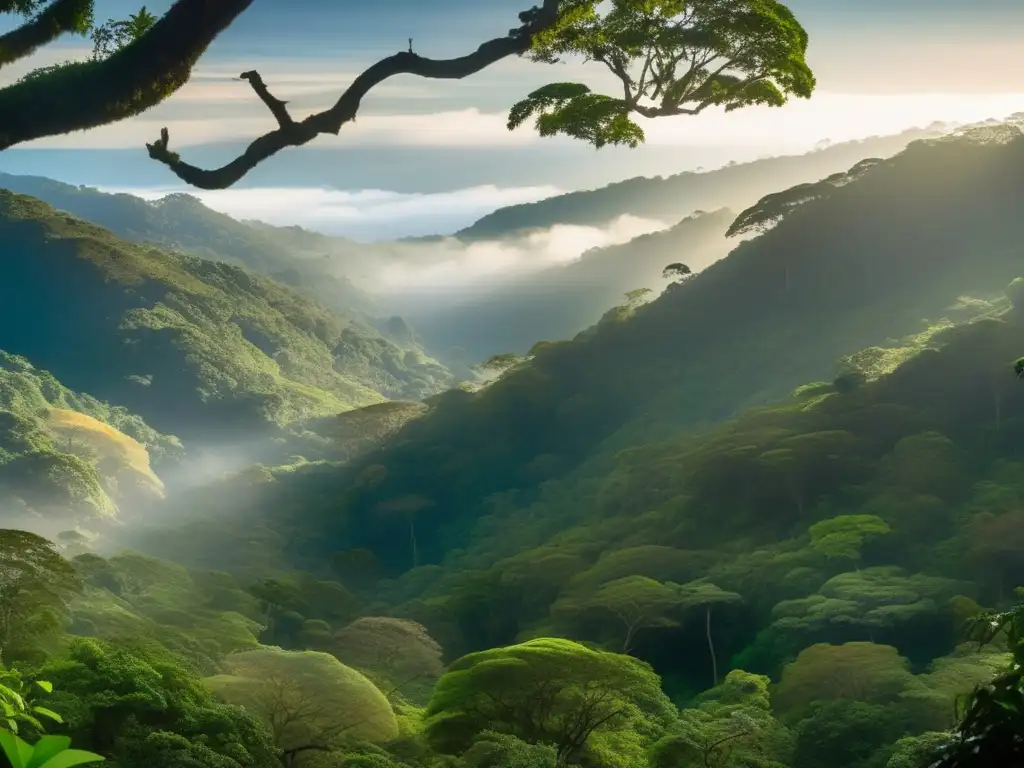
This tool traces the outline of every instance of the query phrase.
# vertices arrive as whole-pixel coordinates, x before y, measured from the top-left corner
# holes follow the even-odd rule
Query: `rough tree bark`
[[[193,67],[211,42],[252,4],[252,0],[177,0],[168,12],[141,38],[104,60],[76,63],[39,77],[0,89],[0,151],[34,139],[94,128],[132,117],[162,102],[188,81]],[[187,163],[169,149],[170,135],[165,127],[156,141],[146,145],[151,158],[164,164],[189,185],[206,190],[230,187],[256,166],[284,148],[302,146],[321,134],[338,134],[342,127],[355,119],[363,98],[376,86],[394,75],[408,74],[431,79],[464,79],[507,57],[529,52],[534,36],[557,22],[564,0],[543,0],[542,4],[519,14],[521,26],[500,37],[484,42],[471,54],[451,59],[429,59],[407,49],[378,61],[358,76],[331,107],[296,122],[289,113],[285,102],[272,95],[257,71],[241,73],[278,122],[277,128],[255,139],[241,155],[220,168],[206,170]],[[32,21],[0,38],[0,66],[24,57],[69,27]],[[76,0],[58,0],[50,10],[65,11]]]

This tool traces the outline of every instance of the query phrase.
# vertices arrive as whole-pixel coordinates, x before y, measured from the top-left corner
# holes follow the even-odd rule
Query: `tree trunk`
[[[711,633],[711,605],[709,604],[706,609],[706,635],[711,659],[713,675],[713,687],[717,686],[718,680],[717,661]]]
[[[626,655],[630,653],[632,649],[632,643],[637,626],[636,622],[627,625],[627,632],[623,643],[622,654]]]

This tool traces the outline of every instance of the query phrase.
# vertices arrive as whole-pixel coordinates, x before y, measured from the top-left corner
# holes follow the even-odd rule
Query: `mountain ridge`
[[[159,426],[189,438],[213,425],[244,430],[259,424],[280,424],[378,402],[392,396],[418,399],[451,384],[450,373],[427,357],[397,348],[374,331],[333,313],[292,289],[237,266],[120,240],[105,229],[61,212],[35,199],[0,190],[0,235],[5,241],[5,279],[0,286],[1,304],[0,347],[27,357],[74,388],[126,406]],[[37,318],[28,328],[18,319],[26,316]]]
[[[698,209],[708,210],[730,207],[740,210],[769,192],[845,170],[859,160],[878,155],[888,156],[900,151],[914,140],[940,135],[950,129],[950,124],[934,123],[924,128],[912,128],[897,134],[878,136],[834,144],[805,153],[779,156],[727,166],[709,171],[688,171],[664,177],[635,177],[595,189],[570,192],[535,202],[506,206],[482,217],[473,224],[457,232],[454,236],[466,241],[497,238],[526,230],[546,228],[558,224],[599,225],[625,214],[660,219],[676,220]],[[748,178],[760,175],[760,180]]]

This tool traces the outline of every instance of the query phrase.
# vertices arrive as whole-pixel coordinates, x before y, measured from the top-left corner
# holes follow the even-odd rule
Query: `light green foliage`
[[[529,743],[515,736],[503,733],[484,731],[461,756],[462,762],[469,768],[555,768],[558,763],[557,749],[550,745]]]
[[[945,604],[957,591],[958,584],[951,580],[919,574],[905,575],[901,569],[889,566],[880,566],[837,575],[823,584],[816,594],[803,598],[782,601],[774,607],[772,629],[784,633],[792,633],[808,638],[827,636],[836,629],[841,633],[854,627],[880,629],[896,627],[942,611]]]
[[[904,737],[896,742],[885,768],[925,768],[931,765],[933,760],[939,749],[948,743],[950,739],[949,733],[941,732],[928,732],[917,735]]]
[[[48,735],[41,738],[33,744],[29,744],[12,733],[0,730],[0,746],[12,768],[72,768],[72,766],[102,762],[106,758],[94,753],[70,748],[71,741],[69,737]]]
[[[441,648],[422,625],[410,620],[387,617],[362,617],[342,628],[331,638],[328,650],[342,662],[366,674],[385,689],[395,688],[397,693],[417,705],[426,705],[436,682],[444,671]]]
[[[859,561],[863,544],[873,538],[887,534],[892,530],[885,521],[875,515],[843,515],[814,523],[809,530],[812,548],[829,558],[840,558]]]
[[[840,645],[817,644],[804,649],[793,662],[785,666],[773,698],[778,711],[789,717],[796,717],[813,703],[841,699],[875,703],[893,702],[914,682],[907,663],[893,647],[864,642],[853,642]]]
[[[118,501],[152,501],[161,494],[159,480],[153,476],[148,462],[174,459],[183,453],[179,440],[158,433],[133,414],[68,389],[47,372],[34,367],[25,358],[0,352],[0,486],[12,505],[25,508],[26,517],[42,515],[54,520],[65,519],[69,524],[115,516]],[[82,439],[74,439],[72,425],[79,428]],[[28,521],[15,518],[10,522],[28,526]],[[103,443],[103,451],[94,450],[97,440]],[[119,453],[128,444],[136,451]]]
[[[792,736],[772,715],[768,687],[770,679],[733,669],[720,685],[703,694],[696,705],[682,709],[679,724],[670,735],[659,741],[652,749],[651,766],[657,768],[785,768],[792,749]]]
[[[309,651],[295,652],[269,647],[230,655],[223,662],[225,673],[207,679],[206,684],[223,700],[241,705],[253,712],[270,728],[275,744],[287,756],[293,757],[338,746],[348,739],[363,739],[376,742],[388,741],[398,735],[398,728],[394,712],[386,697],[368,678],[325,653]]]
[[[105,24],[96,27],[92,30],[91,37],[94,44],[93,59],[105,59],[125,47],[139,38],[149,30],[158,19],[143,6],[138,12],[130,15],[128,19],[122,20],[109,19]]]
[[[110,400],[134,403],[151,424],[170,427],[187,439],[217,426],[223,429],[299,422],[383,401],[388,396],[424,397],[450,382],[421,366],[388,363],[389,356],[406,354],[368,328],[331,312],[292,289],[241,268],[122,241],[98,227],[62,214],[40,202],[0,191],[0,231],[14,264],[36,263],[77,275],[75,291],[96,290],[97,301],[81,309],[74,329],[88,365],[73,365],[25,331],[14,341],[36,362],[58,365],[61,380],[73,387],[87,381],[89,390]],[[13,291],[38,291],[58,302],[71,301],[70,287],[37,284],[42,278],[26,267]],[[95,367],[101,366],[106,374],[98,380]]]
[[[154,646],[131,649],[85,639],[73,641],[66,657],[48,662],[39,672],[54,683],[53,706],[64,715],[67,730],[76,745],[110,756],[120,768],[175,768],[179,766],[204,765],[213,768],[280,768],[268,733],[251,715],[235,707],[216,703],[184,661]],[[169,760],[173,754],[180,762]]]
[[[72,629],[78,634],[112,640],[157,643],[185,657],[203,671],[213,671],[218,660],[229,652],[256,647],[261,627],[258,599],[243,591],[227,574],[194,574],[173,563],[133,553],[123,553],[108,560],[89,554],[77,557],[72,563],[87,586],[85,593],[71,604]]]
[[[956,723],[956,704],[959,699],[986,684],[1007,668],[1012,659],[1011,654],[998,652],[990,648],[980,650],[974,643],[958,647],[952,654],[935,660],[927,672],[915,676],[913,685],[902,694],[915,724],[922,730],[940,731],[952,728]]]
[[[553,744],[561,763],[581,755],[593,738],[608,734],[607,740],[591,746],[616,756],[616,763],[637,759],[645,743],[660,736],[675,718],[674,710],[660,688],[660,680],[647,665],[627,656],[591,649],[567,640],[543,638],[512,646],[470,654],[453,663],[438,684],[426,712],[426,736],[441,753],[462,753],[482,732],[496,729],[534,744]],[[617,734],[629,736],[617,741]]]
[[[0,731],[5,730],[17,735],[24,725],[37,732],[45,731],[45,722],[61,724],[62,718],[50,708],[37,703],[40,695],[52,693],[52,684],[47,680],[25,680],[19,672],[9,669],[0,669]]]
[[[710,107],[723,107],[727,112],[753,104],[780,106],[791,96],[808,98],[815,87],[814,77],[804,60],[808,36],[786,7],[772,0],[733,2],[726,0],[701,0],[693,4],[672,0],[637,3],[632,0],[618,0],[606,5],[593,0],[571,0],[564,5],[561,21],[536,36],[531,56],[536,61],[555,62],[566,56],[581,56],[604,65],[621,83],[625,94],[617,98],[592,92],[588,86],[575,83],[554,83],[535,90],[511,109],[507,125],[512,130],[532,117],[541,136],[564,134],[600,147],[611,144],[635,147],[644,140],[644,131],[632,118],[632,113],[648,117],[698,114]]]

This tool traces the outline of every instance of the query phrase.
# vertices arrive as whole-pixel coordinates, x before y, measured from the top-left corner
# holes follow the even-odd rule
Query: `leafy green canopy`
[[[426,735],[432,746],[442,752],[457,753],[466,749],[478,735],[488,730],[508,733],[533,744],[553,744],[562,763],[586,750],[617,752],[628,747],[625,740],[615,738],[618,732],[634,732],[641,741],[659,738],[675,718],[674,709],[660,688],[660,680],[649,666],[631,657],[593,649],[563,639],[543,638],[511,646],[470,654],[454,662],[438,684],[426,712]]]
[[[643,128],[631,119],[632,112],[647,118],[698,114],[710,107],[723,107],[727,112],[751,105],[782,106],[790,96],[809,98],[816,80],[804,59],[809,36],[786,7],[772,0],[614,0],[609,5],[595,0],[570,0],[559,22],[536,36],[532,60],[552,63],[567,55],[582,56],[585,60],[601,63],[622,83],[622,97],[612,97],[592,92],[585,84],[556,82],[536,90],[512,107],[508,121],[510,131],[532,117],[541,136],[567,135],[601,147],[609,144],[635,147],[644,140]]]

